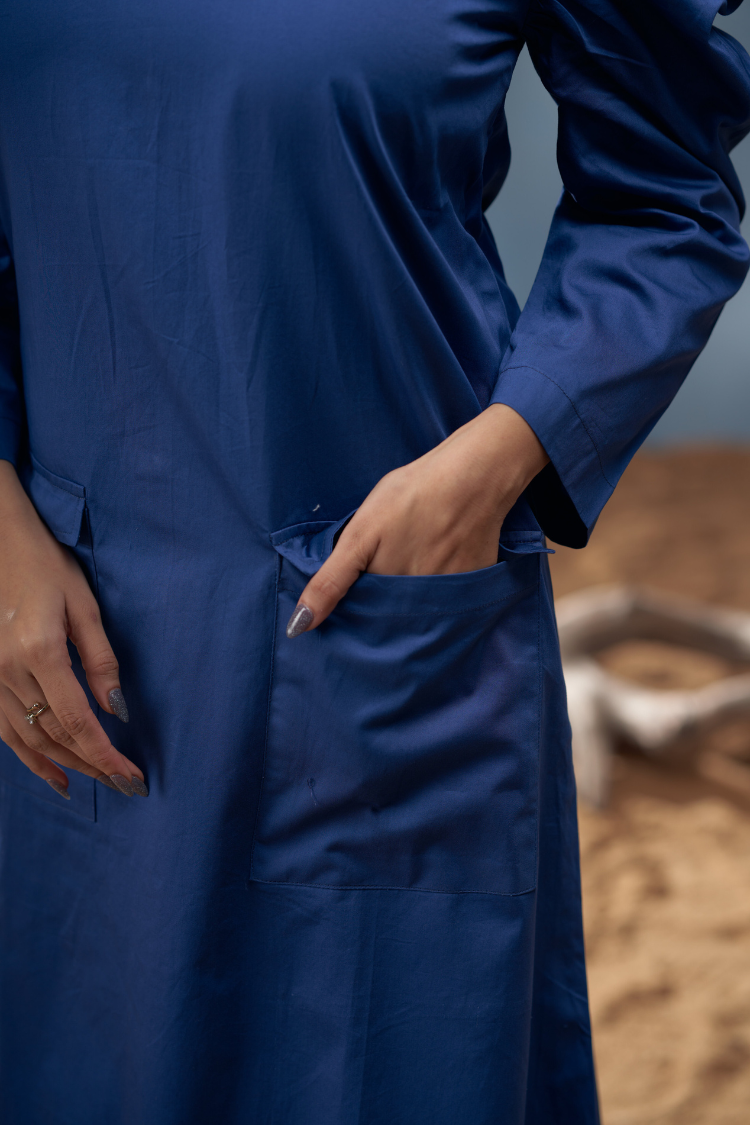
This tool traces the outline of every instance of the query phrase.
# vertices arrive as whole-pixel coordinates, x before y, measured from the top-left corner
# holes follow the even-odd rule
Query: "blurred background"
[[[746,1125],[750,1120],[750,717],[719,721],[690,748],[677,753],[650,756],[620,738],[613,756],[610,794],[600,808],[580,802],[584,906],[595,1049],[605,1125]],[[750,280],[722,314],[711,339],[674,402],[624,476],[584,551],[558,550],[551,562],[558,598],[601,584],[634,584],[750,614]],[[488,214],[511,286],[523,306],[534,278],[561,185],[555,161],[556,110],[523,51],[506,103],[513,159],[507,184]],[[750,669],[689,646],[631,639],[596,655],[612,674],[657,692],[696,689]],[[715,23],[750,49],[750,5]],[[750,201],[750,137],[734,151],[733,158]],[[742,225],[750,239],[750,217]]]

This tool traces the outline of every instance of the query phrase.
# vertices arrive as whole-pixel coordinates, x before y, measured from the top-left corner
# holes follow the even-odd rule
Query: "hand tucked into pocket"
[[[362,572],[398,575],[446,574],[480,569],[497,563],[498,543],[503,520],[522,492],[549,460],[534,432],[518,414],[507,406],[495,403],[423,456],[387,474],[377,483],[342,532],[332,554],[304,589],[286,630],[292,638],[317,626],[327,617]]]

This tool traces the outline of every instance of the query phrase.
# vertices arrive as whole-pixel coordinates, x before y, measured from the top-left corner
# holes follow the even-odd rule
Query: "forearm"
[[[486,487],[495,498],[502,519],[534,477],[542,470],[549,460],[545,450],[531,427],[515,410],[503,404],[492,404],[462,431],[472,427],[467,435],[475,446],[477,457],[486,458]],[[461,429],[451,437],[461,434]]]

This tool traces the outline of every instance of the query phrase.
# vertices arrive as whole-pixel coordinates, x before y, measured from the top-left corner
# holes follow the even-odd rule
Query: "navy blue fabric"
[[[337,887],[388,887],[462,893],[524,894],[536,883],[539,678],[539,553],[520,554],[475,573],[418,577],[363,575],[333,614],[298,645],[285,644],[284,630],[307,579],[307,560],[323,561],[327,528],[311,524],[271,538],[281,558],[277,595],[277,630],[264,771],[251,874],[261,881]]]
[[[115,744],[144,768],[152,795],[135,801],[75,777],[67,805],[0,746],[0,1109],[4,1125],[457,1125],[596,1125],[597,1109],[587,1006],[569,729],[542,529],[562,542],[582,543],[624,465],[677,386],[748,265],[738,227],[742,197],[726,153],[750,125],[749,60],[712,22],[719,2],[578,0],[315,0],[0,0],[0,456],[16,461],[39,514],[84,566],[118,659],[131,722],[99,716]],[[494,400],[510,403],[534,426],[553,459],[506,521],[496,566],[466,575],[361,578],[321,630],[289,642],[282,629],[297,592],[331,549],[335,532],[383,474],[423,453]],[[535,291],[520,318],[481,210],[500,189],[510,159],[502,101],[524,40],[561,109],[560,156],[565,188]]]

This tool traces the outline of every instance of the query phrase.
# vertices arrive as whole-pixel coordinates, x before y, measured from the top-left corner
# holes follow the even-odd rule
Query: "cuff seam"
[[[522,370],[526,369],[535,371],[549,381],[564,395],[590,441],[596,455],[602,477],[610,488],[615,488],[605,473],[598,447],[587,425],[573,401],[562,386],[544,371],[529,364],[518,364],[509,366],[501,370],[498,376],[498,382],[506,372],[513,370]]]

